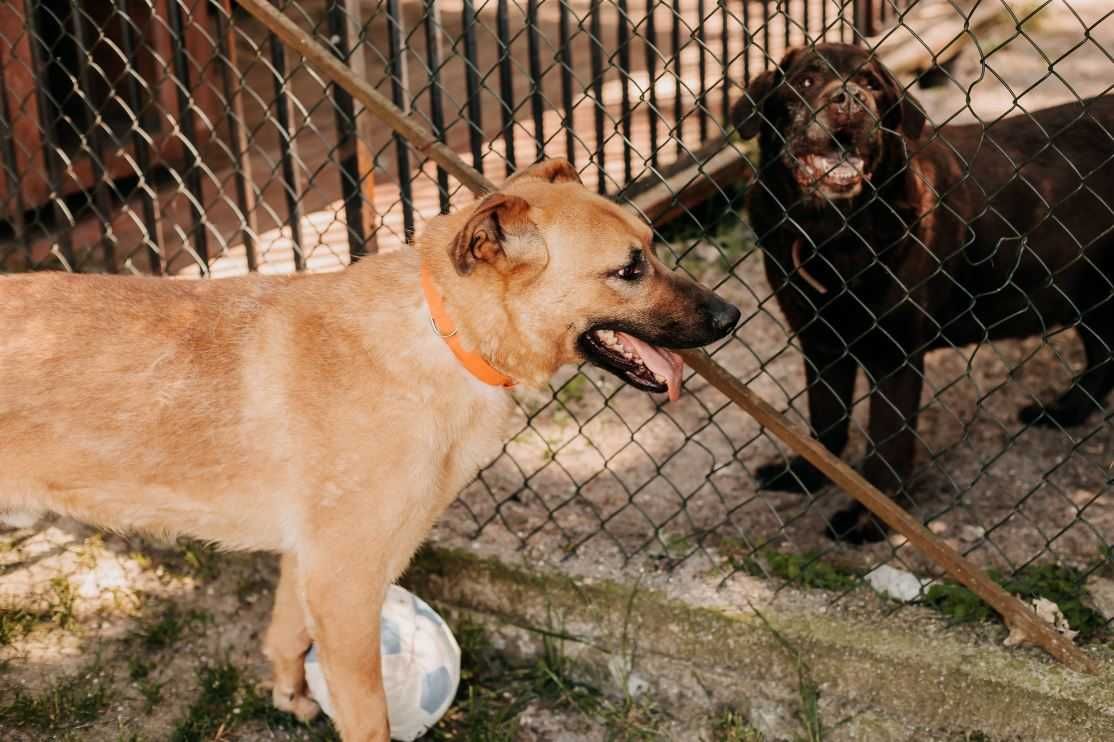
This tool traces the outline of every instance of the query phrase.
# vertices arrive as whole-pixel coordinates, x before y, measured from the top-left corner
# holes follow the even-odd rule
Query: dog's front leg
[[[300,595],[300,577],[296,555],[287,552],[281,559],[281,570],[279,583],[275,593],[275,599],[271,622],[264,641],[264,651],[272,663],[274,705],[279,709],[293,714],[302,721],[309,721],[317,715],[319,707],[307,694],[304,669],[305,655],[310,648],[311,640],[306,624],[303,602]]]
[[[825,352],[802,336],[810,421],[810,425],[816,438],[837,457],[842,453],[848,441],[854,385],[859,363],[846,351],[841,355]],[[814,492],[829,484],[828,478],[805,459],[798,456],[790,459],[787,464],[778,461],[758,467],[756,474],[759,489],[803,493]]]
[[[390,734],[380,660],[380,614],[389,580],[385,559],[368,547],[370,538],[366,531],[347,528],[340,531],[320,533],[314,536],[315,543],[300,558],[302,585],[313,638],[320,657],[334,712],[334,719],[344,742],[388,742]]]
[[[871,446],[863,466],[863,474],[868,481],[883,492],[891,495],[902,491],[913,468],[916,445],[916,428],[924,377],[924,354],[913,354],[905,362],[871,374],[873,389],[871,394],[869,432]],[[830,534],[836,538],[854,543],[880,541],[888,535],[885,526],[875,519],[865,507],[856,502],[833,516],[828,526]]]

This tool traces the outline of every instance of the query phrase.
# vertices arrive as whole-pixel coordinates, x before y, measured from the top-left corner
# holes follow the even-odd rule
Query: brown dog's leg
[[[367,551],[367,535],[362,533],[355,538],[331,534],[320,538],[323,545],[318,554],[302,561],[303,586],[317,650],[322,664],[334,713],[334,720],[345,742],[389,742],[389,725],[380,662],[380,614],[387,587],[386,575],[381,570],[386,561]]]
[[[863,465],[863,474],[869,482],[885,493],[895,493],[901,491],[913,469],[916,445],[916,428],[924,377],[924,358],[921,354],[910,357],[906,363],[898,368],[876,376],[876,386],[871,396],[869,431],[872,447]],[[828,524],[829,533],[836,538],[853,543],[881,541],[886,537],[887,529],[857,502],[848,508],[836,513]]]
[[[848,441],[854,387],[858,366],[856,360],[849,355],[840,356],[822,353],[813,349],[802,337],[802,346],[805,352],[805,366],[810,422],[816,438],[835,456],[841,455]],[[828,478],[802,457],[793,457],[786,465],[779,461],[758,467],[755,473],[759,489],[764,490],[806,493],[818,491],[829,483]]]
[[[264,651],[272,663],[273,683],[273,703],[279,709],[293,714],[300,720],[309,721],[319,713],[319,706],[308,697],[304,672],[304,658],[311,645],[311,639],[306,627],[305,616],[298,592],[299,577],[297,560],[293,553],[282,555],[280,580],[276,591],[272,619],[264,641]]]
[[[1087,367],[1073,382],[1072,386],[1051,404],[1036,403],[1025,407],[1020,411],[1019,418],[1021,422],[1046,427],[1071,427],[1083,424],[1092,414],[1103,411],[1104,401],[1114,385],[1114,332],[1107,327],[1110,321],[1094,312],[1078,329],[1084,348]],[[1114,313],[1114,307],[1105,307],[1106,311]],[[1103,332],[1098,332],[1088,323],[1092,323]]]

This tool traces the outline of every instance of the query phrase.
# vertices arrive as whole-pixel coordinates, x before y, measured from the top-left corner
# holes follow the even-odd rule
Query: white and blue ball
[[[393,584],[388,590],[380,617],[380,637],[382,672],[392,739],[407,741],[414,740],[431,728],[448,710],[459,686],[461,653],[455,638],[441,617],[419,598]],[[314,647],[305,659],[306,679],[312,696],[328,716],[334,715],[323,671]]]

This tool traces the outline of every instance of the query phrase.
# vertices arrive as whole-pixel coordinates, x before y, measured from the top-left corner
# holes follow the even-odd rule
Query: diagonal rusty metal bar
[[[1071,669],[1098,674],[1098,664],[1071,641],[1038,616],[1015,596],[1011,595],[957,551],[936,538],[921,523],[810,436],[787,421],[785,417],[703,351],[683,351],[683,358],[697,373],[796,452],[826,474],[851,497],[860,502],[895,531],[907,538],[909,543],[997,611],[1015,636],[1040,647]],[[331,52],[286,17],[267,0],[238,0],[239,4],[292,49],[365,106],[367,110],[409,141],[411,146],[438,164],[476,195],[494,190],[497,186],[465,163],[460,157],[343,64]],[[651,217],[668,212],[668,206],[676,201],[676,193],[653,188],[630,205],[640,213]],[[670,180],[678,184],[693,182],[705,175],[699,163]],[[716,167],[723,169],[739,166],[738,159],[724,156]]]

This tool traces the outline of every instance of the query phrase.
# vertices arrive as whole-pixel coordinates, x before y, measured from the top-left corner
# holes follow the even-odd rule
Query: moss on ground
[[[779,552],[771,548],[755,550],[748,546],[726,540],[719,545],[727,558],[731,568],[755,577],[776,578],[798,587],[843,592],[854,589],[862,584],[862,573],[831,562],[818,552],[807,552],[803,554]]]
[[[1110,638],[1112,629],[1105,617],[1089,605],[1086,588],[1087,572],[1071,567],[1049,564],[1035,564],[1024,567],[1009,577],[993,571],[989,575],[1007,591],[1027,601],[1044,598],[1057,604],[1073,630],[1078,631],[1080,641],[1104,640]],[[924,604],[944,614],[956,622],[963,623],[987,621],[1000,621],[999,615],[967,588],[951,582],[932,585],[926,592]]]

